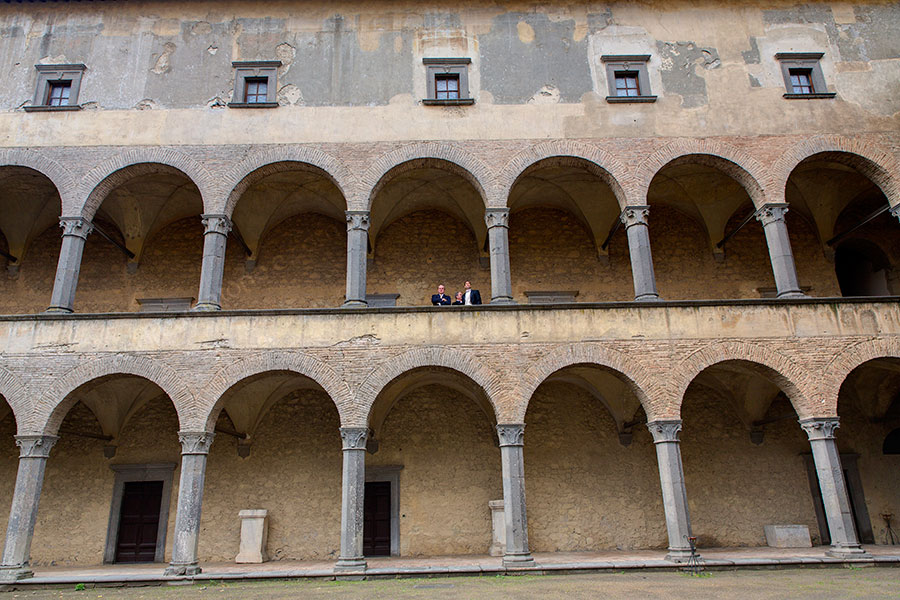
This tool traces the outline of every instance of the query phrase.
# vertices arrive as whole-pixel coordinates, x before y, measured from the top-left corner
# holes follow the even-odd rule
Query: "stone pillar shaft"
[[[492,292],[491,304],[513,304],[509,256],[508,227],[509,210],[505,208],[491,208],[486,210],[485,219],[488,230]]]
[[[206,214],[201,216],[205,231],[200,283],[197,302],[195,309],[204,311],[221,310],[221,298],[227,237],[232,228],[232,223],[226,215]]]
[[[37,435],[16,436],[16,443],[20,450],[20,456],[15,486],[0,569],[0,580],[14,580],[29,577],[33,574],[29,568],[31,543],[35,526],[47,459],[52,448],[58,439],[57,436]]]
[[[341,536],[341,551],[335,570],[364,570],[367,565],[363,554],[365,471],[365,460],[367,433],[367,428],[357,427],[341,427],[343,446]]]
[[[635,295],[635,300],[657,300],[659,296],[657,290],[650,246],[649,231],[647,220],[649,213],[649,206],[629,206],[621,213],[620,218],[626,229]]]
[[[839,454],[833,433],[839,426],[839,420],[835,418],[810,418],[800,420],[801,427],[807,432],[810,443],[831,540],[831,548],[827,554],[838,557],[865,555],[858,540]]]
[[[685,561],[691,557],[691,551],[689,539],[692,535],[684,478],[679,436],[682,426],[682,420],[661,420],[650,422],[647,425],[654,439],[657,455],[661,486],[669,543],[667,559],[677,562]]]
[[[182,446],[182,462],[179,485],[179,493],[171,561],[165,575],[195,575],[201,572],[197,557],[203,493],[208,452],[214,437],[213,433],[204,431],[200,432],[181,431],[178,435]]]
[[[347,225],[347,265],[346,298],[344,306],[367,306],[366,294],[367,260],[369,217],[369,211],[346,211]]]
[[[776,293],[778,298],[804,297],[800,287],[785,220],[784,216],[788,210],[788,204],[766,204],[757,211],[756,218],[762,223],[768,248],[776,286]]]
[[[68,217],[60,219],[60,226],[63,230],[60,254],[51,298],[51,302],[47,312],[60,312],[71,313],[74,309],[74,301],[86,239],[93,229],[92,223],[86,219],[79,217]]]
[[[503,560],[504,565],[513,567],[530,566],[535,563],[528,546],[528,537],[525,492],[523,447],[524,441],[524,424],[498,424],[497,429],[501,454],[506,536],[506,548]]]

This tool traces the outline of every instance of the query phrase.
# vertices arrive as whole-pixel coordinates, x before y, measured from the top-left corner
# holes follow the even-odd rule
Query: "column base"
[[[33,577],[34,575],[33,571],[27,566],[0,566],[0,582],[9,582],[16,581]]]
[[[368,306],[367,302],[362,300],[346,300],[342,305],[343,308],[367,308]]]
[[[678,563],[685,563],[690,561],[692,556],[690,548],[669,548],[665,558],[668,561]],[[702,560],[702,558],[698,552],[694,556],[696,560]]]
[[[833,546],[828,550],[826,552],[826,556],[842,559],[850,559],[871,558],[871,555],[866,552],[863,548],[857,545],[858,546]]]
[[[201,567],[196,563],[186,564],[179,564],[171,563],[166,569],[164,573],[165,576],[193,576],[201,573],[202,571]]]
[[[503,566],[507,568],[527,568],[537,566],[530,552],[523,554],[505,554],[502,560]]]
[[[349,558],[347,559],[339,558],[334,568],[334,572],[364,572],[368,566],[365,558]]]
[[[71,308],[59,306],[50,306],[43,312],[48,313],[55,313],[70,314],[75,311]]]
[[[786,299],[807,298],[808,296],[799,290],[787,290],[789,291],[781,292],[776,294],[776,298],[781,299]]]
[[[643,295],[636,296],[634,300],[637,301],[660,301],[661,299],[658,294],[641,294]]]
[[[222,307],[218,304],[213,303],[209,303],[203,302],[205,303],[200,303],[196,304],[192,310],[197,311],[220,311]]]
[[[489,304],[496,305],[513,305],[518,304],[510,297],[497,297],[492,299]]]

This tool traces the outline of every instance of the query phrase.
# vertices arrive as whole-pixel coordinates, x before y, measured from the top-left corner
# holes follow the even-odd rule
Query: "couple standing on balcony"
[[[451,302],[451,298],[443,292],[446,290],[443,284],[438,285],[437,289],[438,293],[431,296],[432,305],[481,305],[482,302],[479,290],[472,289],[470,281],[465,281],[465,292],[457,292],[455,301]]]

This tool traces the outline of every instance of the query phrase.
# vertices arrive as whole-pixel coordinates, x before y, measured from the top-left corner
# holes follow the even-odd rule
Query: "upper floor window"
[[[228,106],[234,108],[273,108],[279,106],[276,99],[277,81],[277,72],[282,63],[277,61],[236,61],[232,63],[235,69],[235,78],[233,98]]]
[[[647,64],[651,55],[603,55],[600,60],[605,64],[608,84],[608,91],[607,102],[614,103],[641,102],[652,102],[656,101],[656,96],[651,95]]]
[[[457,105],[474,104],[474,99],[469,96],[468,81],[468,66],[472,60],[468,58],[424,58],[423,63],[426,68],[426,89],[427,96],[422,102],[427,105]]]
[[[837,94],[828,92],[821,69],[820,60],[825,54],[820,52],[813,53],[779,53],[774,56],[780,63],[786,91],[784,97],[790,99],[800,99],[833,98]]]
[[[83,74],[86,68],[84,64],[60,64],[56,65],[35,65],[38,74],[34,97],[31,105],[23,107],[26,111],[78,110],[82,107],[77,102]]]

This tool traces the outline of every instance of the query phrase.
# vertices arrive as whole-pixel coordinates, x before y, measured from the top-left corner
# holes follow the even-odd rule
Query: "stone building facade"
[[[30,566],[154,560],[176,575],[197,573],[201,562],[235,558],[243,509],[268,509],[270,558],[335,560],[336,569],[364,570],[368,551],[367,483],[389,484],[383,555],[485,554],[492,541],[490,500],[504,499],[506,566],[532,565],[532,552],[665,548],[673,561],[689,555],[691,536],[703,547],[763,545],[765,525],[801,524],[836,556],[860,556],[866,544],[890,542],[885,515],[900,513],[900,307],[900,235],[900,8],[894,3],[522,3],[210,2],[0,2],[0,233],[7,273],[0,283],[1,498],[10,505],[2,567],[5,578],[28,577]],[[430,307],[437,283],[455,293],[467,279],[482,291],[482,307]],[[134,517],[128,498],[154,505]]]

